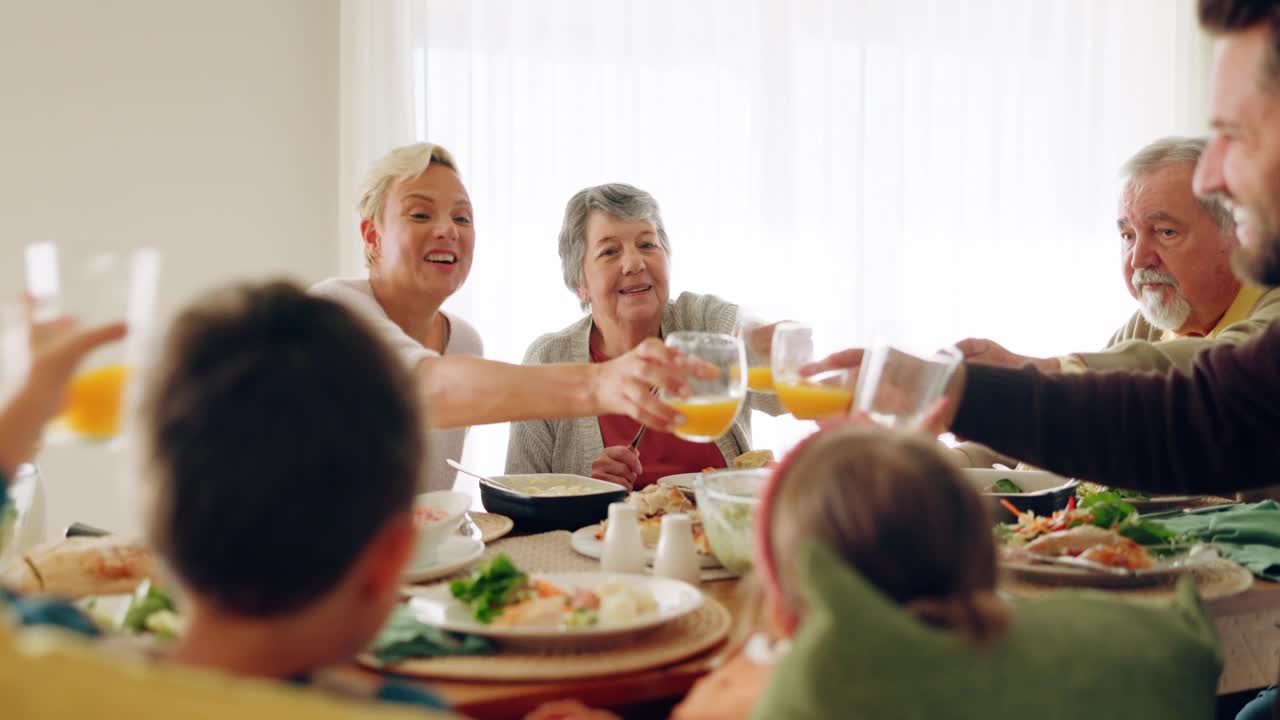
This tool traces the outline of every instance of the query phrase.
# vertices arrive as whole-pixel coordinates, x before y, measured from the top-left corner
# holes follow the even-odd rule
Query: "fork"
[[[639,443],[643,437],[647,429],[647,426],[642,425],[637,433],[629,445],[631,450],[636,451]],[[651,394],[657,395],[659,391],[658,387],[651,388]]]

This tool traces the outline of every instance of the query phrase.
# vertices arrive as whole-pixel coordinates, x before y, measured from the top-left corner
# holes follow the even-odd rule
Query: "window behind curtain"
[[[801,2],[793,0],[559,0],[417,0],[412,14],[414,111],[418,138],[443,144],[457,155],[476,209],[477,251],[470,280],[449,304],[481,329],[488,357],[518,362],[531,339],[580,318],[577,301],[562,284],[556,241],[564,204],[581,187],[612,181],[634,183],[659,199],[673,246],[672,292],[715,293],[768,317],[803,319],[857,343],[879,338],[928,348],[973,335],[992,337],[1018,352],[1043,355],[1098,348],[1135,308],[1122,285],[1115,220],[1119,165],[1143,144],[1166,134],[1197,132],[1202,126],[1203,48],[1189,3],[1163,0],[1046,0]],[[504,462],[506,426],[473,429],[467,460],[476,469],[499,473]],[[780,451],[811,428],[798,420],[757,418],[755,445]]]

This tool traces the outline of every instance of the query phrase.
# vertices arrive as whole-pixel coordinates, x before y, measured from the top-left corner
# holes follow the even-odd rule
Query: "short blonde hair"
[[[420,176],[434,162],[449,168],[459,174],[458,166],[451,153],[444,147],[430,143],[416,143],[395,148],[374,162],[366,176],[357,207],[362,221],[381,221],[388,193],[394,182]],[[367,246],[365,252],[366,265],[372,261]]]

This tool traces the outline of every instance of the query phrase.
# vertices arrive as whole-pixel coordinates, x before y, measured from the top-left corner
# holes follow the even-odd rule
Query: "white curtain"
[[[365,163],[394,144],[427,138],[454,151],[476,208],[477,248],[472,277],[450,305],[478,325],[490,357],[518,362],[530,340],[578,318],[577,302],[561,284],[556,238],[565,201],[581,187],[611,181],[634,183],[657,196],[673,243],[672,291],[714,292],[768,317],[806,319],[855,343],[881,338],[925,347],[973,335],[992,337],[1023,353],[1046,354],[1099,348],[1135,307],[1122,286],[1115,223],[1118,166],[1140,146],[1160,136],[1202,132],[1206,54],[1189,0],[540,0],[349,0],[343,5],[344,181],[354,186]],[[474,431],[467,455],[479,469],[496,472],[503,466],[505,426]],[[787,418],[757,420],[756,445],[783,449],[809,427]],[[348,268],[359,269],[359,243],[347,205]]]

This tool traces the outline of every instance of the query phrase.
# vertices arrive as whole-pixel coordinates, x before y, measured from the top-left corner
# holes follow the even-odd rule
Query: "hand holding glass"
[[[946,348],[931,355],[918,355],[882,343],[866,352],[859,371],[856,408],[867,413],[876,422],[894,428],[915,427],[943,396],[957,368],[963,359],[963,354],[954,347]]]
[[[771,362],[772,326],[740,310],[740,315],[735,327],[734,335],[742,339],[747,360],[747,387],[754,392],[772,394],[774,390]]]
[[[31,313],[36,320],[46,320],[65,313],[74,317],[85,327],[123,321],[130,327],[126,343],[106,346],[91,354],[68,386],[64,408],[54,423],[56,427],[80,439],[107,440],[119,433],[121,412],[127,381],[140,356],[149,333],[158,273],[158,255],[152,250],[94,255],[68,273],[64,284],[55,247],[48,242],[29,246],[26,253],[27,285],[32,304]],[[26,367],[30,361],[30,342],[5,343],[5,366]],[[6,328],[6,335],[13,333],[13,328]]]
[[[737,369],[747,365],[742,339],[726,334],[695,332],[675,332],[666,337],[665,344],[691,357],[716,367],[720,372],[712,379],[689,378],[692,395],[685,397],[675,397],[663,390],[661,398],[684,416],[684,422],[676,426],[675,433],[680,438],[695,442],[712,442],[724,435],[730,428],[740,409],[746,394],[746,380]]]
[[[847,413],[853,401],[853,374],[847,368],[803,376],[800,369],[822,358],[815,353],[814,333],[813,328],[803,323],[785,322],[776,325],[772,343],[772,371],[775,391],[783,407],[798,419],[817,420]]]

